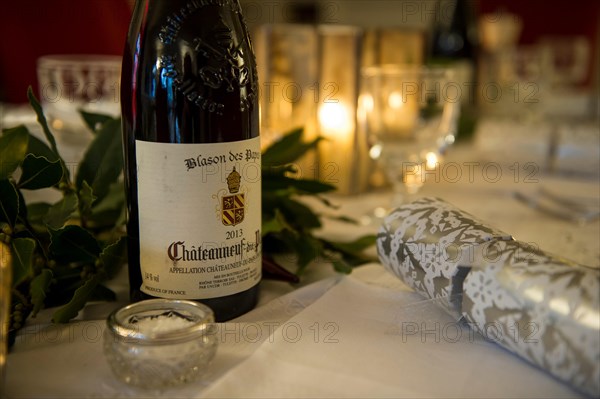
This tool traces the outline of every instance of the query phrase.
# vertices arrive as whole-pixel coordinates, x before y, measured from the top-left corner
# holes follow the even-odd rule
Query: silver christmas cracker
[[[544,252],[532,245],[514,240],[510,235],[481,223],[474,217],[439,199],[424,198],[394,210],[385,220],[378,234],[377,247],[380,260],[385,267],[426,298],[435,299],[458,320],[464,321],[484,336],[551,374],[581,392],[594,397],[600,396],[600,270],[583,266]]]

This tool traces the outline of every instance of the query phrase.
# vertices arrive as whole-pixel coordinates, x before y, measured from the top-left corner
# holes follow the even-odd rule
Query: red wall
[[[600,1],[596,0],[480,0],[476,3],[480,13],[507,12],[519,15],[524,23],[519,42],[521,44],[533,44],[544,36],[586,36],[590,42],[591,51],[590,64],[588,68],[588,76],[584,84],[587,85],[600,83],[593,80],[597,78],[597,71],[600,67],[600,21]],[[594,77],[594,71],[596,71],[596,77]]]
[[[56,53],[74,53],[121,54],[131,12],[130,0],[12,0],[3,2],[0,13],[0,102],[26,102],[26,88],[30,85],[37,89],[37,82],[35,70],[36,59],[41,55]],[[592,59],[597,63],[590,68],[598,68],[599,47],[598,38],[600,11],[600,1],[594,0],[471,0],[472,4],[482,13],[500,10],[520,15],[524,22],[520,43],[529,44],[546,35],[585,35],[591,40],[593,55]]]
[[[40,55],[63,53],[122,54],[131,11],[126,0],[11,0],[2,2],[0,9],[0,102],[26,102],[26,88],[31,84],[37,91],[36,60]]]
[[[553,35],[584,35],[597,41],[597,35],[600,7],[600,1],[594,0],[479,0],[479,9],[482,14],[497,11],[501,12],[505,11],[519,15],[523,21],[523,28],[520,43],[525,44],[533,43],[542,36]]]

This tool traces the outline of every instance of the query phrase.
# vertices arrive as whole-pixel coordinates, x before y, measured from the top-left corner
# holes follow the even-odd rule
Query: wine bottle
[[[436,22],[434,28],[431,55],[434,59],[449,60],[467,59],[468,60],[472,59],[474,55],[474,40],[472,31],[474,28],[472,11],[473,2],[465,0],[439,0],[438,5],[440,18]]]
[[[261,273],[261,175],[258,104],[258,85],[255,61],[249,35],[237,0],[136,0],[123,57],[121,85],[121,100],[128,220],[127,224],[131,297],[133,301],[153,297],[198,300],[211,307],[218,321],[231,319],[252,309],[256,304]]]
[[[476,77],[478,45],[475,17],[475,7],[476,3],[472,0],[438,0],[437,6],[439,18],[435,22],[433,29],[428,61],[431,64],[437,64],[451,67],[453,71],[453,86],[460,88],[460,116],[457,129],[457,139],[464,139],[470,137],[474,132],[477,114],[476,105],[477,81]]]

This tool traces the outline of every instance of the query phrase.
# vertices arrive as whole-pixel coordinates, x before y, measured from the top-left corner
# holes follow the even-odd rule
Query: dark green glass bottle
[[[258,87],[255,61],[247,29],[237,0],[138,0],[134,10],[123,57],[121,88],[126,189],[128,210],[129,274],[132,300],[154,297],[199,300],[212,308],[218,320],[228,320],[248,311],[256,305],[261,269],[260,211],[261,207]]]

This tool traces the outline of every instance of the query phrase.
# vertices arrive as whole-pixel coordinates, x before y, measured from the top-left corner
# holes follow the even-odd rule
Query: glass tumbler
[[[104,353],[113,372],[119,380],[134,386],[146,389],[160,389],[197,380],[204,374],[215,354],[218,346],[213,311],[205,305],[195,302],[183,300],[152,299],[135,303],[116,310],[107,318],[107,328],[104,337]]]
[[[66,133],[76,137],[81,136],[86,129],[79,111],[104,114],[116,117],[120,116],[120,90],[121,56],[85,54],[42,55],[37,61],[37,72],[39,83],[40,99],[49,123],[56,133]]]

